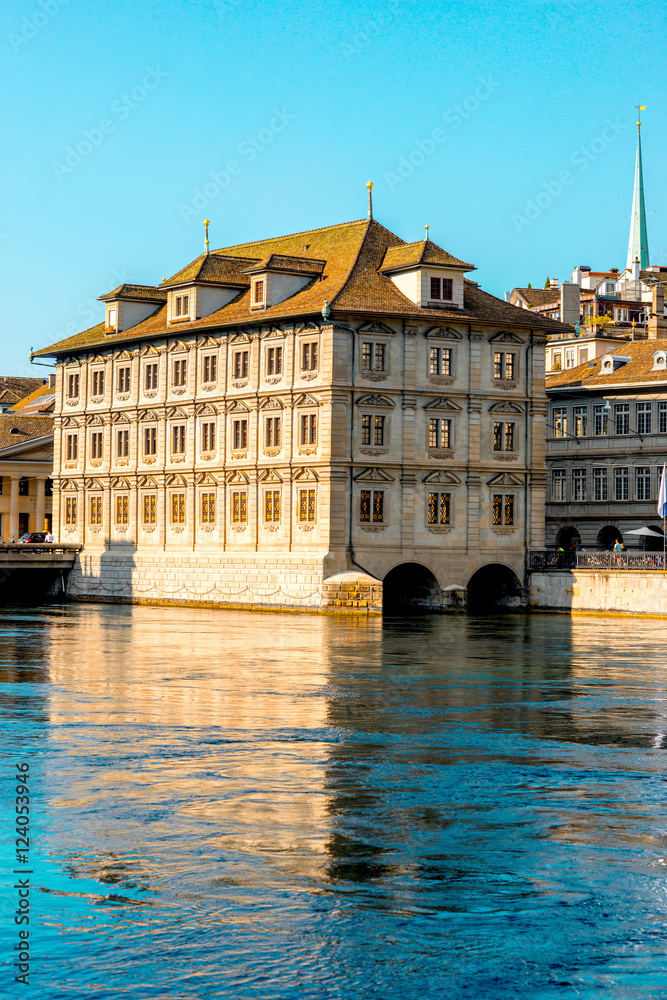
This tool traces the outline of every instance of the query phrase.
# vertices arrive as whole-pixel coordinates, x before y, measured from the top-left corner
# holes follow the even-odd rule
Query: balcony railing
[[[530,552],[530,569],[536,571],[558,571],[578,569],[622,570],[647,571],[665,571],[667,568],[665,556],[662,552],[632,552],[626,551],[618,553],[605,550],[557,552],[551,549]]]

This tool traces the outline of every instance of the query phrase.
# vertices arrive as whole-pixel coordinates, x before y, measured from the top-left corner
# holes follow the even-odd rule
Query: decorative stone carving
[[[269,524],[265,524],[262,526],[265,531],[274,532],[278,531],[278,525]]]
[[[65,402],[67,406],[73,407],[78,405],[79,401],[78,399],[74,399],[70,400],[69,399]]]
[[[360,453],[372,456],[378,456],[388,454],[389,449],[379,449],[359,448]]]
[[[90,460],[89,463],[90,467],[94,468],[98,468],[102,465],[102,461],[100,460]]]
[[[64,466],[67,469],[76,469],[78,463],[74,462],[66,462]]]
[[[230,530],[237,532],[242,532],[246,531],[246,525],[232,525]]]
[[[454,378],[442,377],[437,377],[433,376],[429,378],[429,383],[440,386],[448,386],[453,385],[455,381]]]
[[[314,529],[314,525],[308,524],[299,524],[298,527],[303,531],[304,531],[308,532],[313,530]]]
[[[361,376],[364,380],[376,382],[384,381],[388,378],[388,374],[382,374],[370,372],[362,371]]]
[[[500,380],[496,383],[494,383],[494,387],[497,384],[501,388],[506,390],[513,389],[517,388],[517,381]]]
[[[122,393],[124,394],[117,394],[116,396],[116,400],[119,401],[125,401],[129,399],[131,394],[127,393]]]
[[[274,384],[278,383],[282,381],[282,375],[277,375],[275,376],[269,376],[264,379],[267,384]]]
[[[516,534],[517,529],[513,527],[507,527],[493,526],[493,530],[495,534],[507,535]]]
[[[181,533],[185,530],[183,526],[178,526],[172,525],[171,528],[172,532],[177,533]]]
[[[455,456],[453,451],[428,451],[429,458],[438,459],[451,459]]]
[[[203,454],[200,456],[202,460],[206,461],[210,461],[215,457],[214,454]]]
[[[307,381],[311,381],[317,378],[319,373],[310,372],[308,373],[301,373],[301,378]]]
[[[103,396],[98,396],[94,397],[90,397],[89,402],[93,404],[99,404],[103,402],[104,401]]]
[[[213,392],[217,387],[215,383],[211,383],[209,384],[202,384],[201,388],[203,392]]]
[[[152,399],[154,398],[158,395],[157,390],[144,390],[143,396],[148,399]]]
[[[142,530],[149,533],[153,532],[157,529],[155,525],[142,525]]]
[[[280,448],[264,448],[264,454],[269,457],[274,457],[280,454]]]
[[[172,455],[169,460],[173,463],[184,463],[185,461],[185,456],[183,455]]]
[[[316,454],[317,450],[316,446],[311,447],[298,447],[298,455],[309,455]]]
[[[428,528],[429,532],[435,534],[446,534],[452,530],[452,526],[433,526],[429,525]]]
[[[494,454],[494,458],[497,460],[507,462],[514,462],[518,461],[518,456],[511,454]]]
[[[360,525],[361,529],[366,532],[373,533],[381,532],[385,530],[386,525]]]
[[[129,463],[127,459],[117,459],[115,464],[118,466],[122,467],[124,466],[128,466]]]
[[[241,379],[243,380],[233,381],[231,385],[235,388],[239,389],[245,387],[248,383],[248,379]]]

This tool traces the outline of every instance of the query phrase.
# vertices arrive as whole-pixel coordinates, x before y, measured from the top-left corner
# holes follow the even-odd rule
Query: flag
[[[648,106],[638,106],[638,109],[641,110],[646,110],[646,107]]]
[[[667,487],[666,468],[664,463],[661,477],[658,502],[658,514],[661,518],[665,518],[667,515]]]

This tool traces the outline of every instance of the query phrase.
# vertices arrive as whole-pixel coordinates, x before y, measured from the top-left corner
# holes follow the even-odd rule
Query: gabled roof
[[[54,410],[55,398],[55,387],[45,382],[27,396],[17,402],[11,409],[11,413],[29,415],[42,413]]]
[[[475,270],[474,265],[464,262],[450,254],[436,244],[428,240],[388,247],[379,270],[385,273],[428,264],[445,266],[467,270]]]
[[[99,301],[109,301],[118,299],[131,300],[135,300],[160,303],[166,301],[167,296],[165,292],[155,286],[139,285],[123,283],[114,290],[99,297]]]
[[[621,344],[611,343],[609,353],[620,353],[631,360],[615,369],[614,373],[601,374],[602,357],[551,376],[547,376],[546,383],[547,390],[562,388],[582,388],[589,389],[610,387],[636,383],[663,385],[667,383],[667,373],[665,369],[653,371],[654,353],[667,350],[667,340],[652,340],[628,342]]]
[[[210,268],[217,268],[216,260],[226,260],[225,267],[247,266],[274,257],[303,259],[304,249],[308,249],[308,259],[327,262],[322,273],[288,298],[257,313],[251,311],[249,276],[245,275],[238,295],[219,309],[197,320],[178,325],[179,333],[229,329],[254,323],[288,322],[321,315],[326,300],[330,311],[360,316],[383,315],[388,318],[422,320],[476,322],[498,322],[542,330],[564,331],[572,328],[509,304],[484,292],[474,282],[464,281],[464,308],[420,308],[399,290],[390,277],[380,271],[389,249],[402,247],[399,237],[374,220],[365,219],[352,222],[226,248],[201,257],[167,281],[167,285],[199,280],[196,275],[205,274],[212,280]],[[36,356],[59,356],[96,346],[113,347],[154,338],[174,335],[174,329],[167,324],[167,308],[163,303],[151,316],[125,331],[105,335],[102,323],[39,351]],[[428,253],[463,267],[469,267],[431,244]]]
[[[214,252],[202,255],[175,274],[161,283],[160,290],[183,284],[192,283],[230,284],[242,287],[249,286],[249,281],[243,271],[248,267],[258,262],[255,257],[231,256],[221,251]]]

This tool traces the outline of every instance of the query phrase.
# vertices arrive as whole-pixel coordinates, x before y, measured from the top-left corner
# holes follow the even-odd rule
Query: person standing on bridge
[[[54,537],[51,531],[49,530],[46,535],[44,541],[49,544],[54,542]]]

